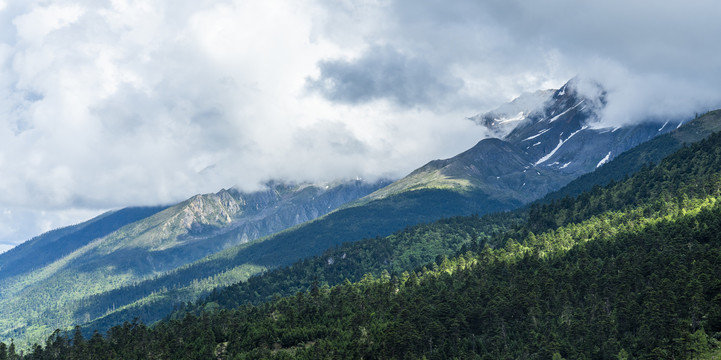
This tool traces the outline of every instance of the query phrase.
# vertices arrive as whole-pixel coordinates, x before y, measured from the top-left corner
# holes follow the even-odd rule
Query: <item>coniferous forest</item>
[[[164,320],[150,326],[134,320],[112,328],[105,334],[89,334],[79,327],[69,333],[57,331],[43,343],[21,352],[14,343],[0,345],[0,359],[259,359],[266,358],[335,359],[339,358],[430,359],[655,359],[718,358],[721,335],[721,150],[721,134],[716,133],[704,141],[684,147],[656,165],[647,165],[630,177],[584,193],[506,213],[454,218],[409,228],[388,237],[368,239],[334,248],[322,255],[260,275],[177,309]]]

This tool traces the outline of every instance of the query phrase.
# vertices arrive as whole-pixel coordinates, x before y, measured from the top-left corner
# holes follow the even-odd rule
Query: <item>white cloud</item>
[[[15,244],[0,244],[0,254],[5,252],[15,247]]]
[[[54,229],[60,224],[68,225],[80,223],[105,211],[72,208],[59,210],[49,210],[25,209],[21,208],[11,209],[0,209],[0,252],[4,252],[17,243],[14,239],[28,240],[32,236]]]
[[[687,75],[675,74],[667,72],[652,73],[634,72],[622,64],[607,59],[603,60],[589,61],[586,73],[586,78],[603,84],[607,92],[607,105],[599,122],[596,126],[605,127],[613,127],[641,121],[654,121],[662,123],[668,120],[685,120],[693,117],[695,113],[719,107],[721,103],[721,88],[704,80],[694,78],[691,74]]]
[[[13,22],[17,30],[17,35],[21,41],[38,42],[43,40],[52,32],[72,24],[77,21],[84,12],[83,8],[77,4],[69,5],[51,5],[47,7],[39,7],[34,9],[30,12],[16,18]]]

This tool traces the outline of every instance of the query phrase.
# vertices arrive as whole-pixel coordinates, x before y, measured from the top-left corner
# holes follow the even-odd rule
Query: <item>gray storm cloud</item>
[[[438,1],[312,0],[264,2],[225,0],[210,3],[185,0],[43,1],[0,0],[0,212],[0,243],[14,244],[44,230],[81,220],[104,209],[171,202],[233,185],[252,190],[268,179],[311,180],[356,177],[401,176],[431,159],[448,157],[467,149],[486,134],[464,117],[491,109],[523,92],[558,87],[574,76],[591,79],[608,90],[608,104],[601,122],[612,124],[687,116],[721,105],[721,48],[714,46],[721,31],[721,5],[714,1],[626,1],[582,2],[569,0],[529,1]]]
[[[308,90],[317,92],[330,101],[353,104],[363,103],[381,99],[387,99],[401,106],[409,107],[418,105],[429,106],[439,99],[457,93],[463,86],[463,80],[454,77],[442,68],[435,68],[422,58],[407,56],[388,46],[371,46],[360,58],[349,60],[326,60],[319,62],[320,76],[314,79],[308,78],[306,85]]]

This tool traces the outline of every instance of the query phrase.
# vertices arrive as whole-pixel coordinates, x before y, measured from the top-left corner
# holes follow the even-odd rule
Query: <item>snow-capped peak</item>
[[[535,92],[523,93],[512,101],[502,105],[495,109],[487,113],[479,114],[468,119],[491,130],[494,137],[503,138],[531,115],[536,112],[543,111],[544,107],[554,94],[555,90],[540,90]]]

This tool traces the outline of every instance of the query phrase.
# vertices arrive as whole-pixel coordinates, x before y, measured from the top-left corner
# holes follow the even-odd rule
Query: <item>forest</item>
[[[514,212],[454,218],[410,228],[384,238],[374,238],[340,246],[318,256],[264,274],[212,294],[198,302],[184,305],[164,320],[150,326],[135,320],[89,335],[79,327],[69,333],[57,331],[45,341],[21,352],[14,343],[0,345],[0,359],[209,359],[331,359],[344,358],[427,359],[654,359],[719,358],[721,334],[721,201],[721,134],[717,133],[707,139],[682,148],[656,165],[647,165],[633,175],[574,197],[539,203]]]

